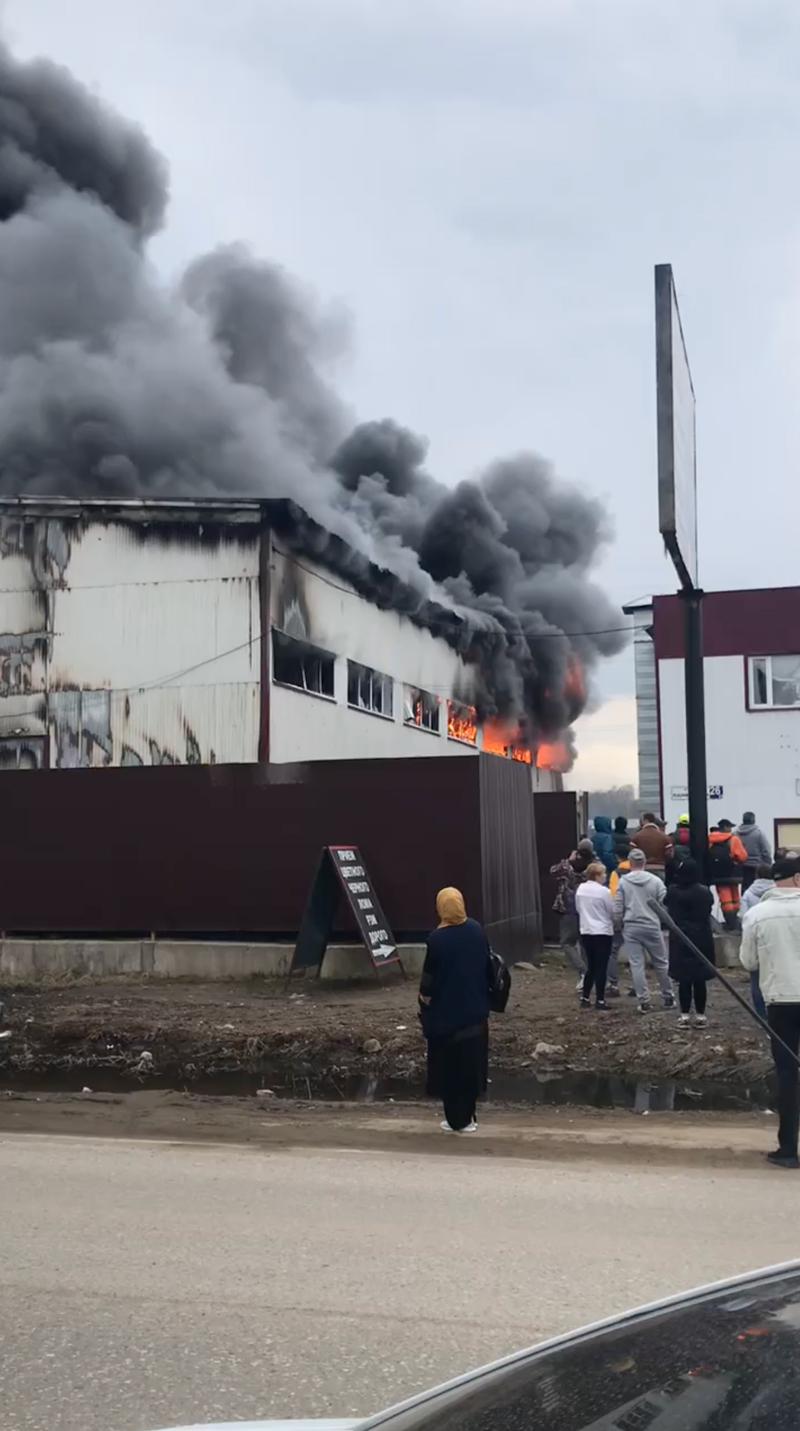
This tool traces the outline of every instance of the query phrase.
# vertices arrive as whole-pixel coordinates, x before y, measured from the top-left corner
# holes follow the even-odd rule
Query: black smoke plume
[[[562,737],[584,704],[583,673],[625,644],[622,615],[586,577],[608,533],[600,504],[559,481],[545,462],[529,453],[507,459],[449,490],[426,469],[426,443],[390,419],[356,425],[332,387],[331,372],[346,336],[340,316],[327,312],[281,268],[235,245],[196,259],[175,289],[165,286],[147,261],[146,242],[164,222],[168,196],[166,165],[142,131],[104,106],[65,70],[45,60],[22,64],[0,45],[0,493],[106,497],[261,496],[289,498],[314,520],[318,527],[336,535],[337,564],[358,566],[360,579],[377,565],[396,575],[380,582],[377,596],[424,620],[432,601],[444,615],[439,628],[477,671],[473,697],[481,717],[499,716],[532,741]],[[303,542],[303,520],[298,516],[296,542]]]

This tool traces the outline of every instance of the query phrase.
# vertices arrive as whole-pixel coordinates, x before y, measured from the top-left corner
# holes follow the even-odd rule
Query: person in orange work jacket
[[[723,819],[710,831],[707,864],[707,881],[716,888],[726,927],[733,931],[739,930],[740,895],[741,873],[747,861],[747,853],[742,842],[734,832],[732,822]]]

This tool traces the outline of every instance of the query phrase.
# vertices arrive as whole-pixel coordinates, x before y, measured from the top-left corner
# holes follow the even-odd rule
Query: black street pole
[[[702,590],[692,588],[682,590],[679,597],[683,600],[687,773],[688,798],[692,855],[704,870],[708,846],[707,785],[702,620]]]

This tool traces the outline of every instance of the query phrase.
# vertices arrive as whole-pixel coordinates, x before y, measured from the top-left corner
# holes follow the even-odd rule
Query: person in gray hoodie
[[[666,896],[666,886],[659,877],[647,871],[644,852],[632,846],[629,856],[631,871],[620,878],[614,898],[614,926],[622,930],[624,946],[628,953],[632,978],[641,1014],[648,1014],[651,1008],[645,970],[645,956],[649,956],[659,984],[664,1008],[675,1008],[675,1000],[669,973],[669,965],[660,921],[647,902],[652,898],[663,904]]]
[[[745,812],[741,823],[736,832],[747,853],[747,861],[742,870],[742,893],[747,890],[756,878],[759,865],[772,864],[772,853],[769,842],[757,823],[754,812]]]

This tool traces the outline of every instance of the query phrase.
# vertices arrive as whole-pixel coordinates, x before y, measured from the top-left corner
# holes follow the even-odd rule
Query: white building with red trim
[[[800,846],[800,587],[706,593],[703,604],[703,623],[709,825],[724,817],[738,823],[745,811],[752,811],[767,836],[774,844]],[[658,807],[671,828],[687,807],[687,781],[682,602],[672,594],[630,604],[625,611],[633,617],[641,806]]]

